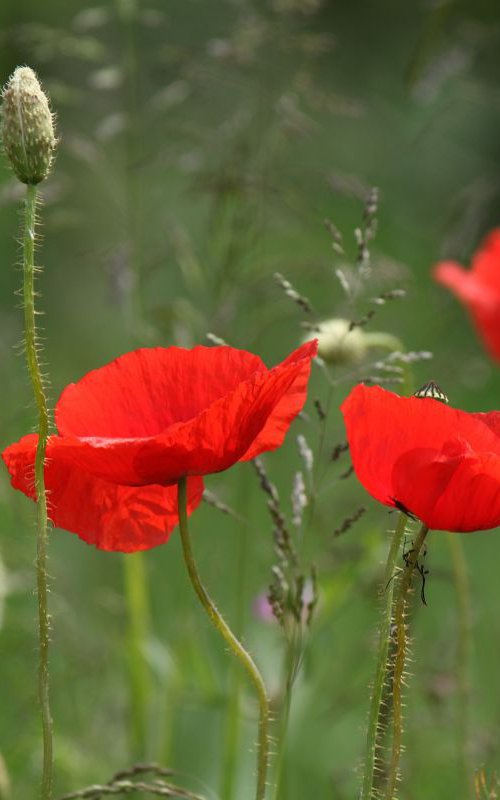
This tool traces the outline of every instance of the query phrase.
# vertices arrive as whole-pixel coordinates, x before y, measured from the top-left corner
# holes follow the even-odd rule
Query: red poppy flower
[[[354,388],[341,407],[344,417],[354,470],[366,490],[380,502],[410,512],[432,529],[455,531],[472,531],[500,526],[500,412],[468,413],[450,407],[436,400],[400,397],[381,388],[359,385]]]
[[[436,280],[450,288],[467,307],[477,329],[490,355],[496,360],[500,360],[500,228],[491,232],[473,258],[471,271],[464,270],[459,264],[452,262],[443,262],[437,265],[434,272]]]
[[[268,369],[256,355],[229,347],[161,348],[135,350],[88,374],[64,390],[55,409],[58,435],[49,437],[45,475],[49,498],[49,516],[55,525],[71,531],[101,549],[129,552],[152,547],[166,541],[177,522],[177,480],[188,476],[188,513],[192,512],[201,500],[203,489],[202,475],[223,470],[235,463],[281,446],[290,424],[305,402],[311,360],[316,351],[316,342],[306,343],[275,368]],[[29,435],[7,448],[2,455],[11,475],[13,487],[35,499],[33,472],[37,436]]]

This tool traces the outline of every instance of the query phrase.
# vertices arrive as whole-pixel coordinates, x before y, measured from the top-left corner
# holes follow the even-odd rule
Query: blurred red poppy
[[[49,498],[49,516],[55,525],[74,532],[100,549],[130,552],[149,548],[166,541],[177,522],[177,480],[188,476],[188,512],[192,512],[202,499],[203,475],[224,470],[239,461],[244,461],[280,446],[293,419],[304,406],[311,361],[316,352],[316,342],[307,342],[276,367],[268,370],[258,356],[229,347],[163,348],[141,349],[125,354],[109,364],[90,373],[64,390],[54,412],[59,435],[49,437],[45,475]],[[6,449],[2,455],[11,475],[13,487],[35,499],[33,472],[37,435],[28,435]]]
[[[466,306],[489,353],[495,360],[500,360],[500,228],[494,230],[489,234],[473,257],[471,270],[465,270],[458,263],[445,261],[440,263],[435,267],[434,274],[436,280],[451,289]]]
[[[344,417],[353,465],[358,478],[368,492],[380,502],[406,511],[417,517],[430,528],[460,532],[489,529],[500,525],[500,412],[470,413],[451,408],[436,400],[400,397],[381,388],[359,385],[354,388],[341,407]]]

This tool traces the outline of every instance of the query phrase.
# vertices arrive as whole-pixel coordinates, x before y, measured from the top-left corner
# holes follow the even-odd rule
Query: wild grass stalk
[[[473,781],[469,749],[470,683],[469,675],[472,641],[472,624],[470,590],[466,562],[462,544],[458,535],[452,533],[447,535],[451,556],[453,575],[457,599],[458,635],[456,658],[456,674],[458,690],[457,701],[456,735],[458,763],[464,789],[471,795]]]
[[[150,629],[149,596],[145,571],[145,565],[143,552],[124,555],[124,587],[128,613],[127,645],[130,680],[132,715],[132,726],[131,737],[134,754],[142,757],[148,753],[148,717],[150,689],[149,669],[145,656],[145,646]]]
[[[142,298],[143,272],[141,196],[138,172],[140,157],[140,121],[138,87],[139,79],[139,60],[137,44],[137,25],[139,9],[139,0],[116,0],[116,7],[121,29],[121,58],[124,80],[125,133],[123,174],[124,178],[124,210],[127,252],[132,279],[126,302],[126,312],[129,334],[134,344],[138,338],[142,341],[144,334],[143,307]],[[148,751],[148,731],[151,682],[150,670],[145,656],[146,644],[150,630],[150,599],[144,553],[138,552],[124,558],[124,582],[128,619],[129,664],[131,705],[132,709],[131,746],[134,756],[145,756]]]
[[[222,765],[221,800],[232,800],[235,796],[235,789],[237,776],[238,756],[241,734],[241,710],[242,676],[237,664],[233,664],[230,677],[229,701],[226,719]],[[248,528],[244,524],[240,533],[238,559],[236,574],[235,621],[236,629],[241,632],[244,620],[244,603],[246,595],[245,591],[248,557]]]
[[[284,678],[283,683],[284,689],[278,734],[277,739],[273,800],[284,800],[287,796],[287,786],[285,765],[286,761],[286,748],[293,694],[294,685],[299,671],[303,653],[302,640],[299,629],[300,623],[294,626],[294,631],[288,636],[284,659]]]

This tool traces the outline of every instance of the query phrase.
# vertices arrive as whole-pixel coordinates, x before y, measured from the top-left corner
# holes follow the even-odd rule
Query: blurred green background
[[[500,370],[487,357],[460,305],[429,277],[433,263],[446,255],[467,263],[480,238],[500,220],[500,11],[497,3],[318,0],[174,0],[169,3],[121,0],[93,7],[77,0],[0,4],[0,74],[4,82],[19,63],[34,67],[51,96],[61,141],[54,174],[43,187],[40,298],[52,404],[66,384],[134,346],[207,343],[207,332],[277,363],[302,339],[304,315],[275,283],[278,270],[312,303],[316,320],[338,315],[360,320],[371,307],[377,312],[365,329],[391,331],[411,350],[433,351],[435,359],[415,364],[415,386],[435,378],[456,405],[472,411],[500,408]],[[189,590],[177,539],[144,555],[152,613],[140,643],[148,668],[147,738],[140,743],[134,739],[129,684],[130,648],[122,555],[97,552],[66,532],[53,531],[50,544],[52,635],[52,699],[56,736],[56,793],[100,781],[139,758],[152,758],[180,770],[207,798],[252,797],[255,721],[254,703]],[[353,377],[348,367],[331,369],[335,384],[321,453],[312,399],[327,402],[329,391],[320,370],[314,370],[307,413],[294,425],[282,450],[264,459],[287,511],[294,474],[302,468],[295,437],[304,435],[317,457],[318,500],[310,523],[297,533],[304,563],[317,565],[320,599],[295,688],[286,757],[284,797],[348,799],[357,795],[379,612],[377,590],[393,517],[367,497],[354,479],[339,480],[349,463],[347,456],[332,464],[328,455],[344,437],[338,406],[354,380],[373,374],[365,364]],[[459,628],[448,535],[431,535],[426,607],[416,608],[401,798],[463,798],[472,796],[463,786],[457,755],[457,655]],[[275,556],[266,500],[250,464],[207,479],[207,487],[238,513],[238,520],[205,504],[191,519],[200,569],[212,594],[261,665],[279,710],[285,644],[279,626],[261,621],[253,611],[256,596],[267,589]],[[12,491],[4,469],[0,484],[0,643],[0,748],[13,797],[35,797],[40,763],[40,729],[36,703],[35,559],[34,506]],[[500,722],[498,578],[500,543],[494,531],[461,537],[469,572],[473,637],[470,665],[469,757],[473,768],[500,769],[498,749]],[[22,339],[18,234],[21,190],[3,162],[0,168],[0,357],[2,373],[1,448],[33,429],[35,416],[23,360],[15,351]],[[334,270],[352,268],[357,256],[355,235],[370,188],[379,187],[378,232],[370,246],[372,277],[364,295],[349,303]],[[238,691],[244,721],[236,739],[231,731],[228,708]],[[363,503],[368,513],[345,534],[335,537],[334,530]],[[405,288],[407,297],[375,307],[369,299],[393,288]],[[325,217],[342,233],[344,254],[334,252]]]

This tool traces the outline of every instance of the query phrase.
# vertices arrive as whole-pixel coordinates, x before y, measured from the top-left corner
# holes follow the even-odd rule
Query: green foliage
[[[283,628],[253,614],[254,600],[271,585],[276,543],[264,495],[249,464],[207,481],[217,506],[205,504],[191,520],[200,571],[223,612],[263,669],[278,717],[285,708],[290,659],[299,666],[294,677],[281,784],[282,798],[327,797],[350,800],[359,789],[379,612],[376,600],[393,520],[351,478],[338,406],[354,379],[376,380],[401,391],[410,361],[417,387],[432,378],[446,388],[451,404],[477,410],[499,407],[500,373],[486,358],[459,306],[429,279],[431,265],[442,256],[465,259],[499,216],[498,8],[489,0],[475,6],[450,2],[439,15],[425,3],[274,0],[235,2],[110,3],[91,9],[76,1],[28,2],[0,7],[1,71],[6,78],[18,63],[33,63],[57,106],[61,140],[56,173],[44,185],[43,296],[40,300],[55,399],[64,385],[129,348],[143,345],[207,343],[207,333],[259,353],[271,365],[324,319],[347,319],[368,335],[381,330],[405,343],[406,355],[379,350],[353,366],[315,366],[308,405],[280,452],[267,455],[264,468],[278,491],[300,578],[315,567],[318,599],[310,626],[291,654]],[[189,789],[211,799],[220,791],[225,750],[234,760],[233,798],[252,797],[254,708],[194,601],[181,565],[180,542],[175,534],[167,545],[144,554],[152,611],[140,647],[149,671],[145,755],[188,776]],[[57,796],[96,783],[135,760],[128,673],[130,633],[124,596],[121,556],[94,551],[68,533],[53,530],[50,539],[53,633],[51,664]],[[463,790],[463,741],[457,744],[460,688],[464,681],[452,562],[446,538],[437,533],[429,544],[428,608],[416,608],[411,692],[406,692],[406,750],[402,759],[401,797],[457,798]],[[5,473],[0,476],[0,552],[4,563],[1,667],[0,796],[31,797],[39,778],[40,736],[36,705],[33,577],[34,534],[32,504],[11,490]],[[494,533],[462,537],[472,596],[468,749],[472,766],[498,770],[499,689],[492,643],[498,639],[498,536]],[[23,365],[11,349],[21,338],[22,322],[12,299],[20,281],[16,269],[17,190],[6,165],[0,183],[0,356],[4,372],[1,419],[3,447],[30,429],[32,418]],[[275,281],[277,271],[312,308],[304,311]],[[311,475],[295,442],[301,435],[314,455]],[[229,696],[243,715],[237,733],[227,717]],[[379,186],[378,226],[372,226],[373,186]],[[295,613],[303,599],[296,586],[291,596]],[[293,522],[301,496],[301,523]],[[477,791],[491,790],[486,778]],[[228,747],[228,730],[238,746]]]

